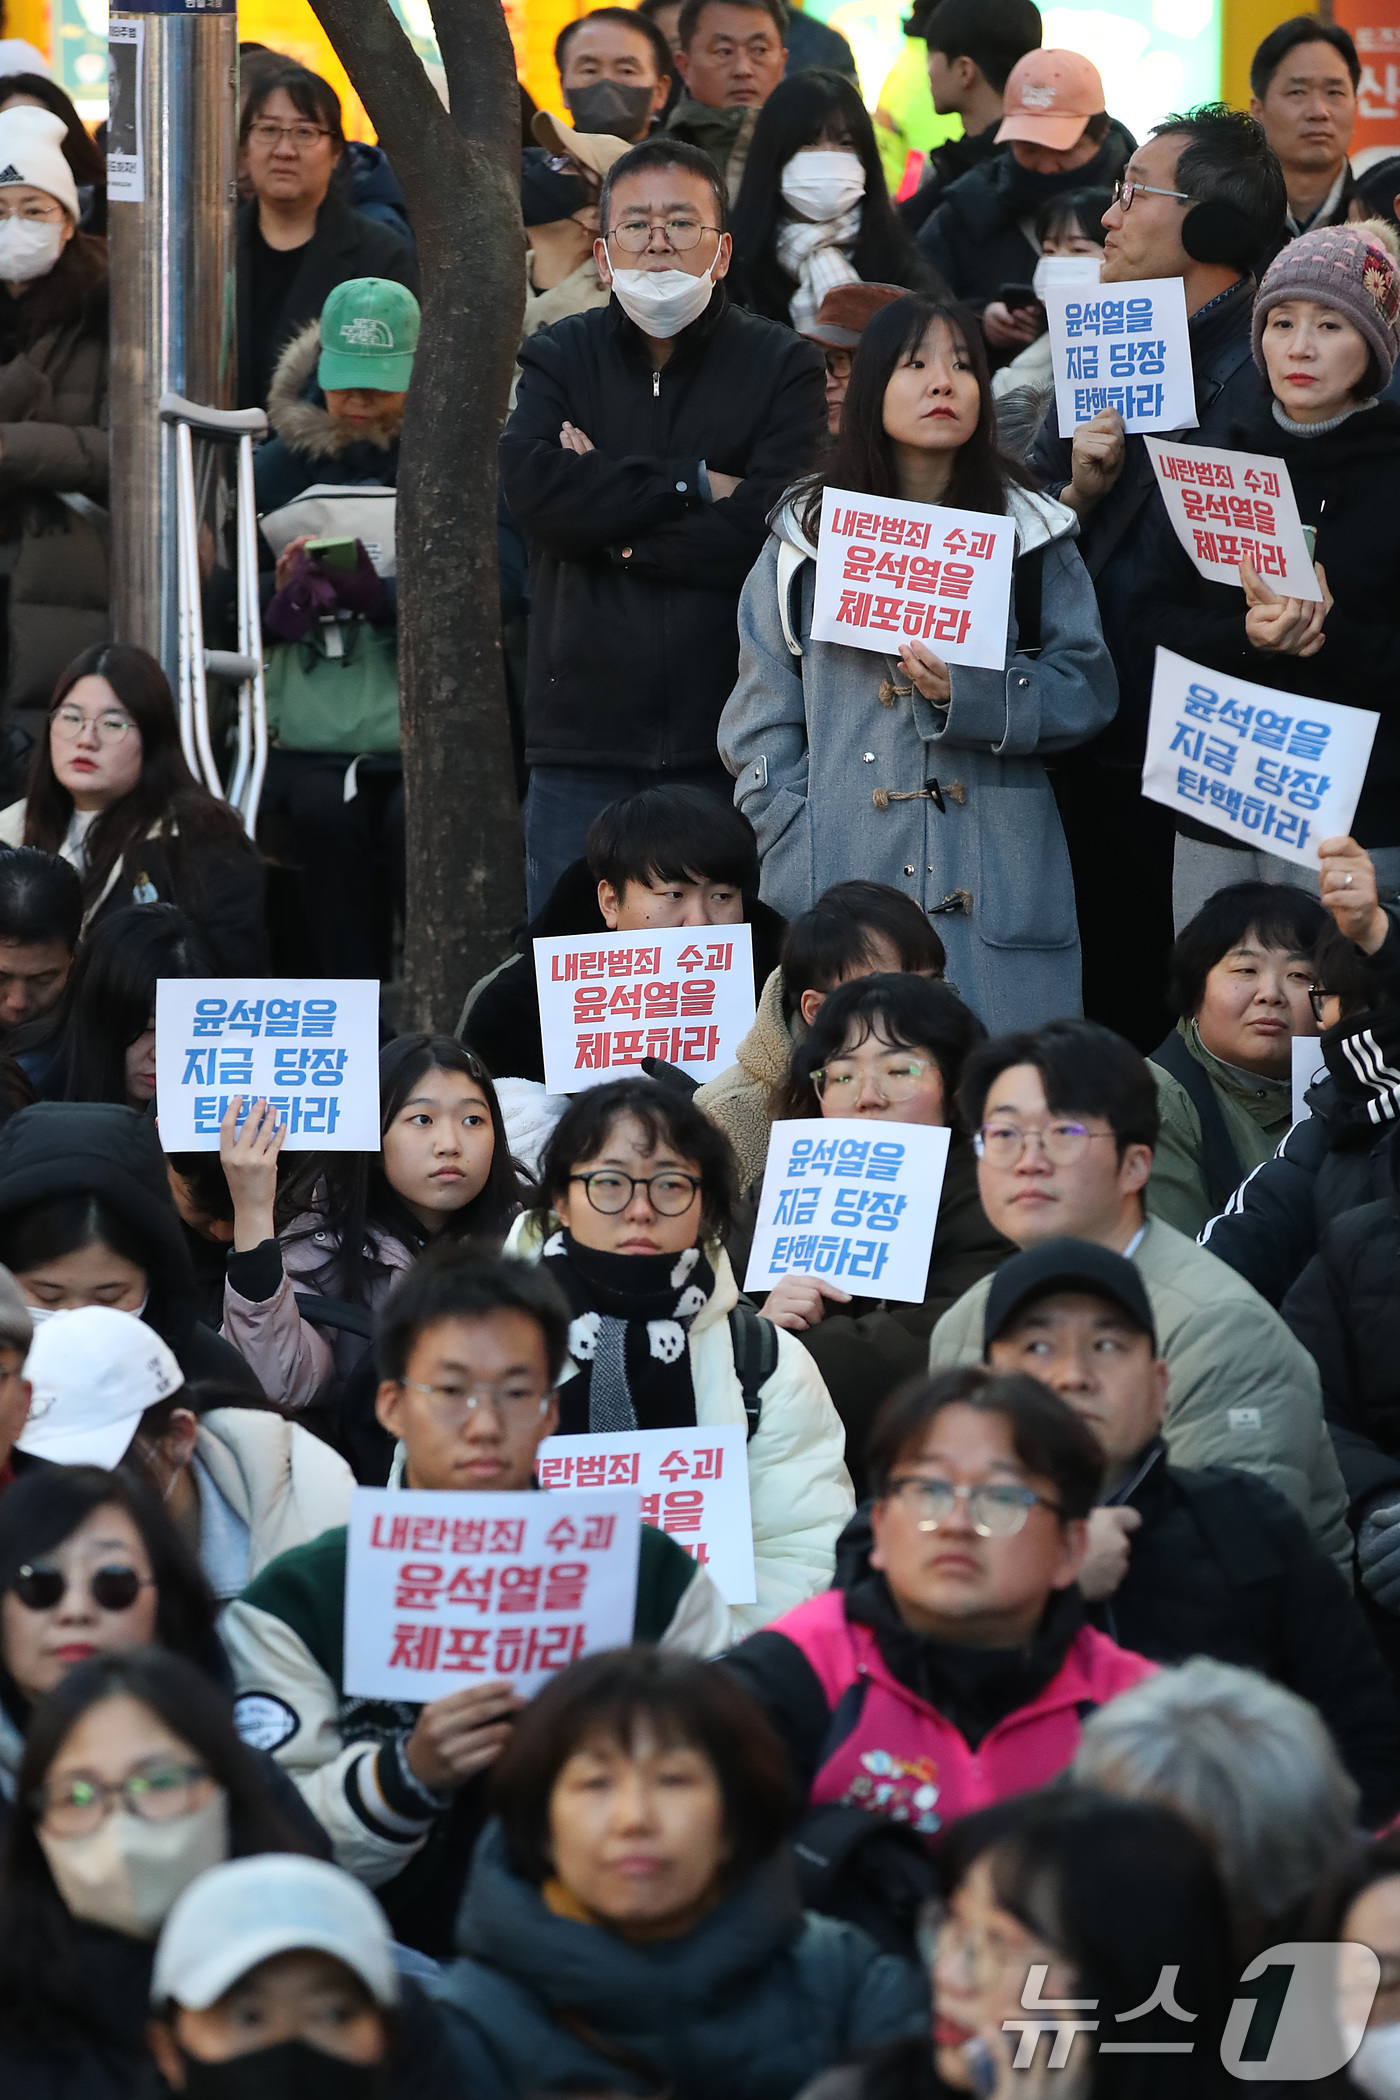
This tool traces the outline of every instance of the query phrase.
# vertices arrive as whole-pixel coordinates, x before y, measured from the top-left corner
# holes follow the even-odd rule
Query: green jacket
[[[1158,1091],[1161,1131],[1145,1196],[1147,1212],[1194,1239],[1219,1208],[1209,1197],[1202,1161],[1202,1132],[1198,1111],[1180,1082],[1156,1063],[1149,1062]],[[1291,1085],[1286,1081],[1253,1078],[1224,1063],[1203,1045],[1195,1022],[1181,1021],[1176,1029],[1192,1059],[1206,1072],[1240,1163],[1240,1181],[1273,1156],[1291,1125]]]
[[[1228,1466],[1264,1477],[1301,1512],[1317,1542],[1351,1579],[1352,1542],[1346,1519],[1347,1495],[1323,1418],[1317,1366],[1270,1305],[1229,1266],[1157,1218],[1149,1218],[1131,1255],[1149,1292],[1157,1329],[1159,1352],[1170,1368],[1170,1381],[1163,1431],[1171,1464],[1182,1467]],[[982,1362],[984,1315],[990,1277],[972,1286],[940,1320],[931,1337],[930,1370]]]
[[[711,160],[726,185],[731,212],[738,195],[759,110],[751,106],[712,108],[683,93],[664,126],[667,135],[698,147]]]

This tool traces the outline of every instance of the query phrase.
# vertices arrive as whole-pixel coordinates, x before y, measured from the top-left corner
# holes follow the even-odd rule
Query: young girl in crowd
[[[540,1167],[542,1206],[517,1221],[506,1251],[543,1263],[562,1287],[573,1317],[560,1400],[560,1434],[749,1423],[747,1450],[757,1603],[733,1607],[735,1619],[749,1631],[830,1584],[836,1538],[855,1506],[843,1455],[843,1429],[817,1369],[797,1339],[737,1310],[739,1289],[720,1241],[732,1215],[734,1162],[726,1139],[691,1102],[642,1078],[591,1089],[576,1097],[551,1136]]]
[[[847,1460],[859,1495],[864,1491],[861,1455],[874,1414],[895,1384],[926,1369],[929,1337],[942,1312],[1014,1250],[988,1222],[978,1195],[976,1161],[955,1105],[964,1060],[986,1030],[948,986],[915,975],[893,974],[856,979],[826,996],[774,1102],[775,1118],[817,1117],[856,1120],[864,1133],[884,1120],[946,1128],[952,1132],[924,1300],[918,1306],[861,1300],[817,1277],[791,1275],[773,1288],[762,1307],[766,1317],[800,1334],[822,1374],[847,1430]]]
[[[327,1400],[365,1352],[369,1322],[357,1333],[340,1327],[333,1344],[297,1308],[295,1292],[306,1290],[372,1313],[423,1247],[439,1238],[504,1232],[520,1207],[521,1194],[492,1082],[480,1061],[455,1039],[418,1034],[397,1038],[380,1054],[381,1153],[333,1153],[304,1157],[279,1195],[279,1159],[286,1132],[266,1101],[253,1102],[239,1129],[243,1103],[235,1098],[223,1122],[220,1153],[234,1203],[234,1234],[225,1293],[225,1332],[253,1369],[266,1395],[281,1407],[300,1409]]]
[[[148,2087],[151,2073],[144,2046],[155,1938],[172,1903],[198,1874],[232,1856],[269,1851],[325,1854],[303,1823],[291,1820],[268,1790],[269,1762],[238,1740],[225,1697],[187,1662],[149,1647],[130,1654],[100,1654],[72,1669],[35,1710],[21,1765],[0,1888],[0,2086],[9,2100],[121,2100]]]
[[[14,1047],[30,1071],[41,1070],[40,1090],[46,1098],[76,1102],[111,1102],[145,1111],[155,1096],[155,1006],[158,980],[214,976],[217,972],[203,933],[173,904],[133,905],[100,919],[81,943],[58,1007],[19,1036]]]
[[[1228,446],[1283,459],[1303,524],[1315,528],[1320,603],[1284,597],[1245,560],[1239,565],[1242,587],[1204,579],[1162,520],[1157,537],[1156,586],[1144,606],[1143,644],[1166,646],[1224,675],[1279,689],[1283,744],[1242,743],[1231,784],[1252,788],[1255,758],[1272,757],[1301,777],[1274,800],[1282,812],[1303,813],[1327,759],[1319,746],[1295,747],[1309,697],[1377,710],[1381,718],[1351,833],[1373,859],[1384,896],[1400,891],[1400,716],[1391,697],[1400,678],[1400,620],[1395,607],[1400,575],[1400,405],[1379,398],[1390,384],[1400,344],[1400,283],[1393,228],[1369,222],[1320,229],[1287,244],[1264,277],[1253,310],[1254,358],[1266,381],[1257,412],[1231,430]],[[1189,816],[1178,818],[1173,905],[1178,931],[1218,888],[1249,879],[1317,886],[1317,875],[1267,851],[1237,846]]]
[[[1055,198],[1041,208],[1034,226],[1041,259],[1031,281],[1039,298],[1055,276],[1042,265],[1065,257],[1086,258],[1102,264],[1105,235],[1101,220],[1113,201],[1110,190],[1075,190]],[[1033,342],[993,374],[992,387],[1003,421],[1011,408],[1005,397],[1020,390],[1031,389],[1035,395],[1035,423],[1037,428],[1045,405],[1039,394],[1053,385],[1050,339],[1042,307],[1037,307],[1043,329]],[[1027,445],[1034,436],[1034,429],[1026,431]]]
[[[813,325],[824,294],[839,284],[863,281],[917,287],[933,283],[933,275],[890,202],[870,116],[853,84],[835,72],[809,71],[780,83],[759,113],[733,218],[734,260],[730,278],[733,297],[752,310],[805,332]]]
[[[898,888],[939,918],[951,978],[993,1034],[1080,1009],[1079,941],[1069,857],[1040,753],[1068,750],[1111,720],[1118,695],[1090,581],[1072,542],[1078,525],[1062,506],[1030,488],[1024,472],[997,450],[989,375],[978,326],[962,308],[927,295],[891,304],[871,319],[855,356],[839,439],[826,476],[798,487],[783,507],[739,602],[740,676],[720,720],[719,745],[763,854],[761,896],[791,918],[857,866]],[[810,638],[824,486],[1013,517],[1018,554],[1003,669],[948,666],[928,640],[892,636],[890,656]],[[933,550],[943,552],[934,509]]]
[[[759,1706],[721,1670],[654,1650],[634,1649],[590,1658],[549,1684],[518,1717],[492,1786],[499,1818],[480,1838],[457,1932],[462,1955],[438,1987],[466,2092],[475,2100],[513,2100],[538,2090],[615,2091],[622,2065],[630,2088],[698,2100],[723,2092],[738,2100],[788,2100],[821,2070],[866,2046],[928,2031],[928,2008],[917,1971],[846,1924],[802,1912],[783,1844],[793,1807],[783,1750]]]
[[[0,812],[0,844],[37,846],[68,859],[82,876],[86,927],[101,913],[132,903],[175,902],[201,928],[221,973],[255,974],[266,965],[261,861],[233,812],[195,780],[183,755],[174,700],[162,667],[145,650],[124,644],[102,644],[73,659],[55,687],[47,724],[31,758],[25,799]]]

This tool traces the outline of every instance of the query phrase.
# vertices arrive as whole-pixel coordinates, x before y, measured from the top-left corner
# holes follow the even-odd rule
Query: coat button
[[[868,751],[863,754],[862,762],[868,764],[875,762],[875,753]]]
[[[625,560],[632,558],[633,550],[629,545],[621,549],[621,558]]]
[[[1029,680],[1025,676],[1018,678],[1018,686],[1023,690],[1028,688],[1029,684]]]
[[[929,864],[926,871],[931,874],[935,872],[935,868],[934,864]]]
[[[917,872],[913,864],[906,864],[903,871],[906,877],[912,877]]]
[[[677,482],[676,487],[677,491],[683,493],[687,492],[688,484],[683,480]]]

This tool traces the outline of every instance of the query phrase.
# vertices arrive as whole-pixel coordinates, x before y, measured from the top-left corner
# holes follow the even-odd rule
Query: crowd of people
[[[1359,55],[1330,14],[1284,21],[1254,55],[1249,112],[1208,104],[1131,136],[1086,55],[1047,47],[1033,0],[918,0],[873,119],[845,38],[784,0],[649,0],[578,14],[554,49],[566,122],[521,100],[524,329],[500,446],[501,621],[528,903],[512,946],[436,1033],[400,1033],[382,1002],[375,1149],[295,1150],[274,1101],[230,1097],[213,1152],[162,1148],[156,988],[206,977],[392,978],[405,905],[392,501],[424,299],[409,207],[382,150],[348,138],[333,88],[276,50],[240,52],[237,399],[269,416],[254,462],[271,757],[256,841],[187,766],[166,671],[108,632],[105,185],[101,153],[46,73],[0,71],[0,575],[6,642],[0,864],[0,2094],[11,2100],[522,2100],[562,2093],[668,2100],[1198,2100],[1250,2080],[1400,2100],[1400,722],[1390,475],[1400,457],[1400,158],[1352,170]],[[364,1691],[354,1495],[411,1513],[536,1495],[643,1431],[715,1434],[743,1478],[748,1597],[656,1498],[618,1638],[555,1660],[530,1698],[500,1656],[411,1701]],[[1312,539],[1318,599],[1204,577],[1172,533],[1144,443],[1112,408],[1060,427],[1045,298],[1068,270],[1109,285],[1180,281],[1198,418],[1179,442],[1281,459]],[[1352,826],[1302,867],[1144,799],[1141,773],[1157,647],[1286,696],[1370,708],[1380,725]],[[755,1018],[705,1082],[650,1056],[571,1096],[550,1091],[535,942],[744,926]],[[1015,551],[1001,661],[949,664],[923,629],[878,652],[817,638],[816,572],[830,492],[1010,520]],[[749,1294],[774,1126],[832,1123],[828,1156],[912,1128],[947,1151],[921,1293],[796,1269]]]

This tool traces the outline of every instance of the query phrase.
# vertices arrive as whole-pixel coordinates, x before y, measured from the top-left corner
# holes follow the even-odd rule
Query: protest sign
[[[812,638],[894,655],[905,639],[922,639],[946,661],[1002,670],[1006,660],[1015,528],[1007,517],[856,494],[829,486],[824,492],[816,574]]]
[[[950,1140],[949,1130],[882,1120],[878,1122],[844,1119],[780,1121],[773,1123],[745,1289],[763,1292],[789,1274],[822,1277],[855,1296],[922,1303]]]
[[[675,928],[536,939],[534,944],[546,1086],[553,1093],[572,1093],[622,1077],[637,1076],[644,1057],[680,1066],[702,1082],[735,1062],[739,1042],[753,1024],[755,1009],[750,928],[742,924]]]
[[[379,983],[375,980],[213,978],[162,980],[157,985],[156,1020],[157,1099],[160,1143],[167,1152],[218,1151],[220,1123],[234,1097],[242,1097],[245,1110],[256,1099],[267,1098],[288,1130],[284,1150],[379,1151]]]
[[[1293,1124],[1309,1118],[1312,1113],[1305,1100],[1307,1090],[1327,1077],[1326,1066],[1316,1036],[1294,1036],[1291,1041],[1291,1111]]]
[[[736,1424],[717,1427],[553,1436],[540,1445],[536,1471],[542,1488],[636,1487],[641,1494],[641,1520],[670,1535],[704,1566],[728,1604],[754,1602],[756,1595],[745,1426]]]
[[[1372,712],[1286,694],[1239,679],[1226,678],[1158,646],[1156,654],[1142,792],[1147,797],[1251,847],[1315,870],[1319,841],[1350,832],[1380,716]]]
[[[1321,602],[1321,592],[1300,521],[1286,463],[1268,456],[1168,444],[1149,436],[1144,440],[1169,519],[1180,543],[1203,576],[1240,587],[1239,562],[1247,559],[1260,577],[1279,595]]]
[[[635,1612],[640,1526],[637,1493],[428,1492],[362,1488],[353,1491],[349,1520],[344,1627],[344,1688],[355,1697],[428,1702],[478,1683],[507,1678],[525,1696],[585,1654],[631,1643]]]
[[[1091,288],[1046,285],[1044,299],[1049,325],[1059,427],[1065,436],[1104,409],[1117,409],[1128,432],[1192,429],[1198,422],[1183,283],[1178,277]]]

